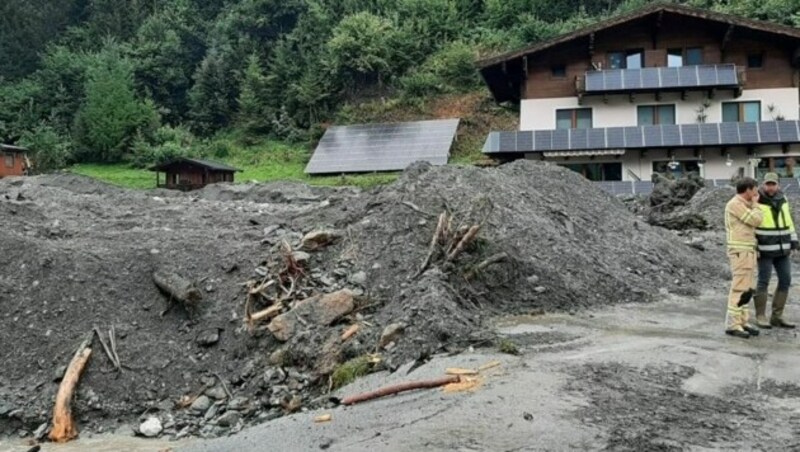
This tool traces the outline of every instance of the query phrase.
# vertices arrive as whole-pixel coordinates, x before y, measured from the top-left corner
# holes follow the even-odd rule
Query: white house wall
[[[740,97],[735,98],[730,90],[717,92],[715,98],[708,101],[709,107],[703,108],[704,103],[707,99],[706,93],[698,92],[688,93],[686,100],[682,100],[679,93],[664,93],[660,102],[656,101],[654,94],[639,94],[634,97],[634,102],[626,95],[608,96],[607,102],[600,96],[585,97],[582,105],[579,106],[577,97],[522,100],[520,108],[520,130],[551,130],[556,128],[556,110],[568,108],[592,108],[593,124],[595,128],[632,126],[637,125],[637,105],[676,104],[676,123],[681,124],[697,123],[700,109],[706,115],[705,122],[710,123],[722,122],[722,103],[729,101],[741,102],[754,100],[761,101],[762,120],[768,121],[780,116],[788,120],[800,119],[800,110],[798,106],[798,88],[781,88],[774,89],[744,90]],[[770,113],[769,106],[774,106],[774,111]]]

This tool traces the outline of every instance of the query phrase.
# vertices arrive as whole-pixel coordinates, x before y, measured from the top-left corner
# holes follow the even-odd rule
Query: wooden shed
[[[149,168],[156,173],[156,184],[158,188],[189,190],[199,189],[209,184],[223,182],[234,182],[234,174],[242,170],[221,163],[212,161],[188,158],[182,158]],[[165,178],[160,177],[164,172]]]
[[[30,166],[29,161],[27,156],[28,150],[25,148],[10,145],[0,144],[0,157],[3,159],[0,162],[0,177],[15,176],[22,176],[27,174]]]

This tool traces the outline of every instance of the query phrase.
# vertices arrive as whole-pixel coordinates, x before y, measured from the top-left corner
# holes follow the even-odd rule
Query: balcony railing
[[[483,149],[483,154],[546,153],[568,151],[584,152],[591,151],[613,151],[629,149],[641,149],[660,148],[748,146],[800,143],[800,121],[794,120],[741,123],[733,122],[671,125],[658,125],[623,127],[502,132],[490,132]]]
[[[605,94],[614,94],[644,92],[705,90],[717,88],[723,89],[727,88],[734,89],[740,88],[746,81],[746,73],[744,69],[733,64],[719,64],[676,67],[659,67],[635,69],[621,69],[588,71],[584,76],[576,77],[576,90],[578,95]]]

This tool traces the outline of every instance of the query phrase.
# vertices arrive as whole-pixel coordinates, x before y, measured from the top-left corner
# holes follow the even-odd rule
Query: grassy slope
[[[345,124],[372,122],[395,122],[428,119],[461,118],[456,142],[452,148],[450,163],[470,164],[486,158],[480,153],[486,136],[490,130],[516,130],[518,114],[498,107],[482,92],[475,93],[446,95],[414,103],[406,103],[395,100],[373,102],[347,107],[339,115],[336,123]],[[226,142],[230,154],[224,158],[211,156],[207,158],[223,161],[244,170],[235,177],[238,182],[292,180],[318,185],[352,185],[366,187],[388,183],[396,179],[398,173],[385,173],[316,177],[305,175],[304,169],[311,152],[302,146],[294,146],[272,141],[266,141],[244,144],[240,138],[232,134],[215,139]],[[104,165],[83,164],[72,166],[71,171],[122,186],[140,189],[155,188],[155,175],[147,170],[131,168],[126,165]]]

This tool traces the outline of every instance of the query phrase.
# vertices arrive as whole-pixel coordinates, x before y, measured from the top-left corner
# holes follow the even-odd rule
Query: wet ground
[[[99,450],[162,450],[167,447],[194,452],[258,450],[458,450],[462,451],[587,450],[800,450],[800,336],[797,332],[772,330],[747,341],[723,335],[724,302],[718,292],[691,299],[679,298],[648,305],[625,305],[580,313],[508,318],[498,322],[497,328],[520,348],[521,355],[514,356],[483,350],[447,357],[439,357],[408,373],[408,365],[393,373],[374,374],[342,389],[340,395],[349,395],[393,383],[442,376],[448,367],[475,368],[498,359],[502,365],[481,372],[481,384],[470,391],[450,393],[439,390],[424,390],[327,411],[301,413],[251,428],[231,437],[187,443],[156,443],[125,438],[105,439],[102,449],[82,440],[67,448],[45,445],[44,451]],[[314,424],[314,416],[332,414],[331,422]],[[0,442],[0,451],[13,444]],[[21,445],[13,450],[27,450]]]
[[[574,315],[553,315],[506,319],[497,327],[521,348],[521,357],[479,351],[435,360],[406,375],[402,370],[392,375],[374,375],[342,390],[345,395],[395,382],[439,376],[449,367],[475,368],[497,359],[503,364],[483,373],[483,384],[472,392],[446,393],[440,390],[425,390],[330,411],[333,421],[316,425],[313,420],[321,411],[299,414],[245,431],[234,437],[187,445],[186,451],[260,450],[267,444],[276,449],[309,450],[485,450],[506,451],[529,450],[800,450],[800,339],[797,332],[772,330],[748,341],[723,336],[724,303],[716,293],[692,299],[677,299],[650,305],[627,305]]]

